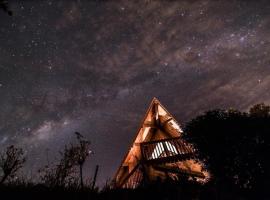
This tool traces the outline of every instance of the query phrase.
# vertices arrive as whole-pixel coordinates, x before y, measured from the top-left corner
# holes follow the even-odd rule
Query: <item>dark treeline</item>
[[[205,161],[207,169],[211,172],[212,176],[210,183],[221,195],[225,193],[233,193],[247,199],[270,199],[269,193],[270,163],[269,157],[270,143],[270,106],[263,104],[254,105],[248,112],[241,112],[233,109],[225,110],[215,110],[209,111],[202,115],[197,117],[187,124],[185,128],[185,139],[193,143],[200,153],[199,156]]]
[[[187,123],[184,129],[184,139],[192,143],[197,150],[199,159],[204,161],[206,169],[210,172],[211,176],[210,180],[204,184],[198,183],[188,179],[183,178],[178,182],[167,180],[163,182],[159,182],[149,183],[134,190],[112,189],[109,184],[101,188],[94,187],[91,181],[83,183],[83,166],[90,153],[90,142],[84,139],[82,135],[76,132],[77,142],[74,144],[67,145],[61,154],[61,157],[57,164],[50,166],[46,166],[39,171],[40,183],[33,183],[22,178],[17,178],[17,172],[23,165],[26,160],[22,149],[11,146],[1,153],[0,160],[0,199],[5,196],[11,199],[18,199],[22,197],[30,199],[141,199],[240,199],[270,199],[270,194],[268,181],[270,177],[270,164],[269,157],[270,143],[269,139],[270,129],[270,107],[264,104],[259,104],[254,106],[247,112],[241,112],[233,109],[225,110],[220,109],[208,111]]]

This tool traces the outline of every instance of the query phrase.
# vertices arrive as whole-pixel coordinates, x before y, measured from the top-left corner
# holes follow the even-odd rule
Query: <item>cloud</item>
[[[270,80],[269,40],[270,36],[268,1],[253,2],[249,1],[217,1],[203,0],[199,1],[144,1],[139,3],[134,1],[105,1],[97,2],[81,1],[81,3],[60,1],[54,2],[52,6],[45,2],[41,3],[28,2],[24,3],[25,10],[20,10],[20,3],[14,2],[14,7],[18,16],[2,23],[1,30],[0,67],[0,96],[0,125],[0,142],[6,144],[13,143],[22,144],[29,147],[33,145],[31,152],[37,157],[42,148],[48,147],[56,150],[70,141],[70,135],[74,130],[83,132],[95,145],[97,158],[93,162],[102,162],[101,166],[107,166],[102,176],[105,177],[112,173],[121,159],[120,155],[124,154],[151,99],[156,96],[181,123],[186,121],[208,109],[233,107],[245,110],[254,104],[262,101],[270,102],[269,90]],[[103,157],[110,158],[104,161]]]

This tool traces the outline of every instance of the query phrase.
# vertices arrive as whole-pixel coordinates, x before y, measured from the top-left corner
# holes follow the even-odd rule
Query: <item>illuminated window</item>
[[[175,146],[170,143],[166,141],[165,143],[168,150],[174,154],[177,154],[178,153],[175,147]]]
[[[160,157],[161,157],[161,156],[165,150],[165,148],[172,154],[174,154],[172,155],[178,154],[176,147],[169,142],[167,141],[163,142],[163,143],[161,142],[157,143],[151,155],[150,159],[156,159]],[[163,146],[166,145],[166,147]]]

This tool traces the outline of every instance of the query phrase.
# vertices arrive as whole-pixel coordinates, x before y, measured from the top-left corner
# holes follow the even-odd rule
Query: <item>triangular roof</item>
[[[181,136],[182,131],[183,132],[178,123],[173,117],[165,108],[155,96],[152,100],[150,105],[141,123],[138,131],[137,132],[136,137],[134,141],[135,143],[148,142],[150,139],[148,130],[152,127],[152,128],[156,125],[154,124],[161,122],[161,125],[162,123],[164,127],[169,121],[171,129],[166,131],[167,137],[177,137]],[[168,125],[167,130],[169,127]]]

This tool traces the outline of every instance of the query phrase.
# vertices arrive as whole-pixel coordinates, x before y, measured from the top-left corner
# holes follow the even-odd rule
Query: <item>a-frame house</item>
[[[208,176],[206,171],[203,171],[203,163],[194,160],[195,152],[193,147],[182,139],[181,136],[183,132],[177,121],[172,116],[161,104],[155,97],[151,103],[149,108],[142,122],[135,139],[133,142],[131,147],[122,162],[114,178],[114,183],[115,187],[124,188],[135,188],[148,181],[153,181],[159,179],[164,179],[169,177],[173,179],[180,179],[184,176],[203,181]]]

